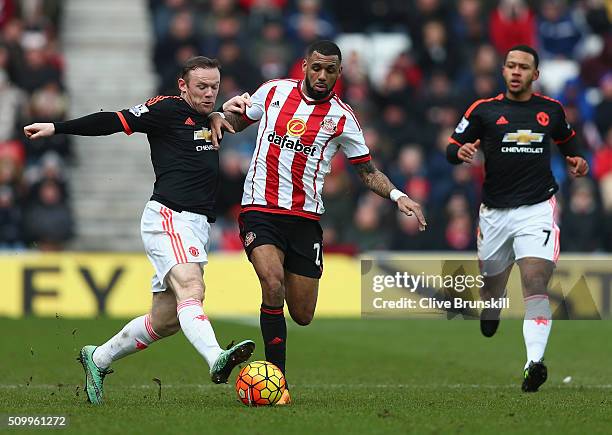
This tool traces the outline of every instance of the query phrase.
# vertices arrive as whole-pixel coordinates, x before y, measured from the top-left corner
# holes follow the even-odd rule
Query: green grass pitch
[[[124,434],[149,433],[291,434],[450,433],[543,433],[560,434],[609,433],[612,428],[612,321],[555,321],[547,352],[549,379],[537,394],[525,394],[519,390],[525,354],[520,321],[503,321],[497,335],[489,340],[480,335],[478,321],[331,320],[317,318],[310,327],[298,327],[289,322],[288,378],[294,403],[291,407],[248,408],[238,402],[232,385],[214,385],[209,382],[207,366],[181,333],[114,364],[115,373],[106,379],[106,404],[94,408],[84,400],[82,367],[75,361],[78,349],[85,344],[100,343],[120,329],[125,321],[113,319],[79,320],[53,319],[0,320],[0,411],[6,424],[7,415],[68,415],[69,426],[54,433]],[[264,359],[257,322],[213,321],[220,343],[251,337],[259,344],[254,359]],[[27,433],[25,429],[10,429],[4,426],[0,432]],[[573,377],[569,385],[562,382],[567,375]],[[152,378],[161,380],[161,399],[159,387]]]

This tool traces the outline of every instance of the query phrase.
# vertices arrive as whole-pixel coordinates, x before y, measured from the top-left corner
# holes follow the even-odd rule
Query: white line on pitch
[[[312,389],[350,389],[365,388],[388,389],[398,388],[407,389],[461,389],[465,388],[474,389],[513,389],[517,388],[517,384],[440,384],[427,384],[423,385],[417,384],[302,384],[292,384],[297,388],[305,390]],[[0,384],[0,389],[65,389],[76,388],[77,384],[64,384],[61,386],[50,384],[32,384],[28,386],[24,384]],[[612,384],[583,384],[565,385],[548,383],[547,388],[579,389],[581,388],[588,389],[612,389]],[[199,384],[162,384],[162,388],[168,389],[191,388],[209,389],[222,388],[217,385]],[[157,385],[152,382],[149,384],[115,386],[110,388],[144,389],[157,388]]]

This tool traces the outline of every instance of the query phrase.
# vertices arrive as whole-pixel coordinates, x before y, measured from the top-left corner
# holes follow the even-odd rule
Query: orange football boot
[[[291,404],[291,400],[289,390],[287,389],[285,389],[280,399],[275,404],[275,405],[280,406],[290,405]]]

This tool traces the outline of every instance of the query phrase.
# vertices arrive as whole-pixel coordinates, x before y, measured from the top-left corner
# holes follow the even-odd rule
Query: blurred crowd
[[[416,220],[396,212],[394,204],[367,191],[341,154],[336,157],[324,187],[326,212],[322,221],[326,250],[349,253],[380,249],[403,250],[474,250],[483,164],[451,166],[444,157],[448,138],[467,107],[477,98],[487,98],[504,91],[500,68],[506,49],[520,42],[536,46],[541,57],[538,91],[561,101],[591,164],[591,176],[577,181],[569,177],[562,157],[555,149],[552,167],[561,188],[558,197],[563,250],[579,252],[612,251],[612,2],[604,0],[337,0],[149,0],[154,38],[153,63],[158,76],[158,93],[176,94],[176,76],[181,62],[198,54],[219,58],[223,68],[219,102],[244,91],[252,92],[265,80],[281,77],[301,78],[301,61],[306,45],[319,38],[335,39],[344,49],[344,73],[335,91],[357,111],[376,165],[399,187],[424,206],[429,224],[427,232],[419,233]],[[35,120],[60,120],[65,116],[67,99],[62,82],[62,58],[56,47],[62,0],[0,0],[0,248],[38,247],[57,250],[72,236],[73,226],[63,169],[72,159],[67,135],[30,143],[23,136],[20,127]],[[214,250],[241,250],[236,228],[243,181],[255,143],[255,126],[238,135],[227,135],[223,142],[218,224],[215,228]],[[348,34],[360,37],[407,41],[388,63],[383,61],[386,50],[375,51],[343,44]]]
[[[0,0],[0,249],[20,250],[29,247],[44,250],[60,250],[73,235],[73,221],[65,175],[65,165],[71,163],[71,149],[69,137],[61,135],[35,141],[28,141],[23,134],[23,126],[33,122],[63,120],[68,106],[68,101],[63,82],[63,60],[58,48],[58,28],[61,15],[61,0]]]
[[[416,219],[397,213],[393,203],[365,190],[342,156],[337,156],[324,186],[326,213],[322,221],[326,250],[353,253],[365,250],[474,250],[482,177],[482,161],[472,166],[447,164],[445,157],[446,141],[467,107],[476,99],[487,98],[504,91],[501,70],[504,52],[517,43],[527,43],[537,48],[541,57],[539,91],[561,101],[584,149],[592,170],[590,178],[575,180],[569,177],[562,156],[554,149],[553,172],[560,185],[559,204],[564,251],[612,251],[612,34],[610,30],[612,4],[603,0],[542,0],[538,1],[504,0],[488,2],[469,0],[149,0],[156,40],[153,59],[159,78],[159,93],[176,93],[176,72],[181,62],[196,53],[218,58],[223,66],[220,101],[244,91],[253,92],[262,81],[280,77],[301,78],[301,61],[306,46],[316,38],[341,40],[347,34],[404,36],[409,43],[387,67],[381,80],[376,81],[371,72],[378,55],[357,50],[344,51],[344,74],[335,91],[357,111],[376,165],[389,175],[394,184],[425,206],[429,225],[427,232],[419,233]],[[220,218],[215,240],[217,250],[240,250],[234,223],[239,209],[242,183],[255,143],[256,128],[252,127],[239,135],[225,137],[222,156],[223,178],[220,196]]]

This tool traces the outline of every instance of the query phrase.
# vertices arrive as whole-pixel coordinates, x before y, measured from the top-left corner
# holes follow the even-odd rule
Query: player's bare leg
[[[522,386],[523,391],[534,392],[547,380],[547,369],[543,362],[544,353],[552,325],[552,315],[549,302],[547,287],[554,269],[554,262],[545,259],[530,257],[526,257],[517,261],[520,269],[525,307],[525,316],[523,326],[523,332],[527,354],[527,359],[524,369],[524,380]]]
[[[106,375],[112,372],[109,368],[112,362],[129,355],[147,348],[153,342],[176,333],[180,328],[176,315],[176,299],[170,291],[153,293],[151,313],[135,318],[127,324],[114,336],[101,346],[86,346],[81,349],[79,359],[86,373],[85,390],[89,401],[94,404],[100,404],[103,400],[103,382]]]
[[[483,301],[487,301],[504,297],[506,293],[506,287],[513,265],[512,263],[502,272],[496,275],[483,277],[484,284],[480,291],[480,296]],[[482,334],[486,337],[492,337],[496,332],[499,326],[501,309],[487,308],[481,311],[480,325]]]
[[[167,291],[153,293],[153,298],[152,307],[150,315],[152,328],[155,333],[162,337],[172,336],[180,330],[180,324],[176,315],[177,303],[174,293],[170,290],[165,290]]]
[[[166,277],[167,284],[173,291],[176,297],[176,312],[181,327],[186,337],[208,363],[212,380],[216,383],[225,383],[233,367],[247,360],[251,355],[255,347],[254,342],[247,340],[239,343],[226,351],[222,350],[218,343],[212,326],[203,310],[204,291],[205,287],[202,277],[202,270],[197,263],[176,264],[170,271]]]
[[[287,305],[292,318],[298,325],[305,326],[311,323],[315,312],[318,294],[319,279],[307,277],[285,271],[285,288]]]
[[[274,245],[266,244],[255,247],[251,253],[250,259],[259,279],[262,291],[262,303],[260,311],[260,326],[265,347],[266,359],[276,365],[285,374],[286,349],[287,331],[284,313],[285,287],[285,278],[283,265],[284,261],[284,253]]]
[[[250,259],[256,272],[260,282],[262,290],[262,299],[264,304],[269,305],[280,306],[284,305],[285,293],[284,270],[283,266],[284,260],[284,253],[278,247],[268,244],[255,247],[251,253]]]

